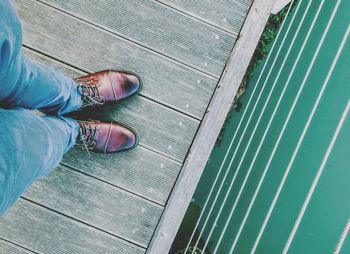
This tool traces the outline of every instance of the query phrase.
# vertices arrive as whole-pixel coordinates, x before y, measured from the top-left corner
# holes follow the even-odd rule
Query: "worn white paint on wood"
[[[139,246],[147,247],[164,207],[148,201],[105,183],[63,166],[60,166],[48,176],[36,181],[33,185],[23,196],[27,199],[59,212],[77,220],[93,226],[120,238],[125,239]]]
[[[145,84],[142,94],[158,102],[200,119],[204,114],[218,80],[220,73],[213,77],[177,62],[131,42],[118,36],[63,13],[48,6],[32,0],[14,0],[18,13],[21,18],[24,31],[24,44],[28,46],[76,67],[80,69],[92,72],[108,68],[114,68],[135,71],[143,78]]]
[[[145,250],[132,244],[89,226],[70,219],[62,215],[42,207],[26,200],[20,198],[16,203],[5,215],[0,218],[0,238],[4,239],[25,247],[37,253],[62,254],[94,254],[98,253],[119,254],[143,254]]]
[[[91,157],[85,152],[78,149],[71,150],[64,158],[63,163],[78,170],[100,179],[104,181],[136,194],[160,204],[164,205],[172,188],[181,167],[181,163],[172,160],[158,154],[140,145],[134,150],[122,153],[114,154],[108,154],[104,155],[91,153]],[[37,62],[49,65],[59,69],[67,76],[74,77],[85,75],[85,73],[26,48],[24,48],[24,52],[28,57]],[[186,124],[180,120],[173,128],[179,126],[179,128]],[[147,125],[138,126],[143,129],[147,129]],[[141,101],[146,101],[148,99],[140,98]],[[117,119],[122,122],[125,119]],[[167,119],[159,119],[159,121],[163,121]],[[147,144],[147,138],[143,142]],[[127,120],[128,116],[126,113],[125,117]],[[154,136],[159,136],[155,132]]]
[[[234,35],[238,35],[253,0],[187,0],[188,1],[180,0],[155,0],[165,4],[188,15],[192,16],[205,22],[228,32]]]
[[[110,0],[88,1],[62,0],[39,0],[56,7],[82,19],[109,30],[119,35],[178,61],[212,74],[219,76],[227,60],[232,47],[235,37],[220,30],[174,11],[155,1],[135,0]],[[215,40],[215,36],[220,37]]]
[[[4,240],[0,239],[0,253],[5,254],[32,254],[35,252],[32,252],[14,244]]]
[[[241,32],[240,37],[235,46],[228,64],[219,83],[219,85],[209,106],[207,115],[206,114],[195,139],[173,191],[170,197],[154,236],[146,252],[151,254],[168,253],[174,238],[191,199],[214,144],[229,110],[230,106],[248,66],[272,9],[275,0],[256,0],[250,10]]]
[[[275,15],[276,14],[282,10],[285,6],[291,2],[291,0],[276,0],[276,1],[272,10],[271,13]]]

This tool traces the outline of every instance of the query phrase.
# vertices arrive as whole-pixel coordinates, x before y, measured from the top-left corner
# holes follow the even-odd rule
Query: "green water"
[[[230,170],[204,231],[203,239],[206,240],[213,225],[233,177],[237,173],[234,183],[215,228],[209,240],[209,250],[214,251],[233,206],[237,202],[234,212],[217,250],[219,254],[229,253],[238,233],[268,161],[318,45],[337,2],[333,0],[326,0],[307,44],[284,95],[248,177],[247,174],[277,103],[321,2],[314,0],[289,55],[264,112],[262,110],[299,24],[309,2],[303,0],[294,23],[269,78],[245,134],[243,130],[251,113],[268,73],[272,66],[272,61],[269,62],[255,93],[229,155],[199,227],[203,229],[203,223],[225,173]],[[323,159],[350,97],[350,38],[348,38],[300,147],[257,247],[255,253],[282,253],[293,227]],[[257,237],[301,135],[350,22],[350,0],[342,0],[323,45],[307,80],[264,179],[232,253],[249,254]],[[312,196],[289,248],[289,253],[332,253],[350,216],[350,145],[350,115],[347,116]],[[232,118],[228,119],[222,144],[214,149],[194,196],[194,203],[202,208],[250,97],[264,63],[261,63],[254,76],[247,94],[241,99],[243,106],[241,112],[233,114]],[[345,241],[340,253],[350,253],[350,235]],[[282,33],[284,35],[293,15],[289,15]],[[237,147],[237,153],[230,169],[228,165]],[[280,38],[271,56],[275,56],[282,38]],[[253,130],[261,114],[262,118],[253,136]],[[239,139],[243,136],[242,143],[238,146]],[[252,136],[251,144],[247,146]]]

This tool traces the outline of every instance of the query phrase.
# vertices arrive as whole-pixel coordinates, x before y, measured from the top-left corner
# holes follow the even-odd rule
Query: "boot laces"
[[[92,85],[83,83],[78,81],[78,89],[79,93],[83,96],[83,107],[89,106],[102,105],[105,103],[105,98],[99,94],[98,85]]]
[[[92,122],[90,123],[80,122],[80,132],[78,140],[78,142],[83,150],[87,152],[90,157],[90,150],[93,150],[96,145],[96,139],[95,139],[97,131],[99,130],[100,126],[99,122]]]

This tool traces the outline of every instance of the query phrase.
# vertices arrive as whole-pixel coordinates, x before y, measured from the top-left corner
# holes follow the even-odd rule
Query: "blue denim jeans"
[[[73,80],[65,76],[58,70],[32,62],[22,54],[22,36],[21,25],[10,0],[0,0],[0,120],[1,124],[0,131],[0,215],[4,213],[36,179],[49,173],[57,167],[63,156],[75,143],[79,132],[79,125],[75,120],[61,116],[59,116],[80,108],[82,99]],[[54,116],[40,116],[31,109],[37,109]]]

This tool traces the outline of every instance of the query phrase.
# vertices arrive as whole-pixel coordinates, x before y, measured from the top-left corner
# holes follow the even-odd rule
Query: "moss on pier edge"
[[[224,132],[227,125],[235,112],[240,112],[242,105],[240,99],[246,92],[249,87],[251,80],[256,69],[261,61],[265,59],[268,55],[270,48],[271,44],[275,39],[278,33],[280,27],[288,12],[289,4],[278,13],[278,14],[270,16],[266,26],[263,32],[252,58],[235,97],[233,103],[223,126],[218,137],[216,142],[216,146],[220,146],[224,136]],[[293,9],[298,1],[298,0],[295,0],[292,7]]]

